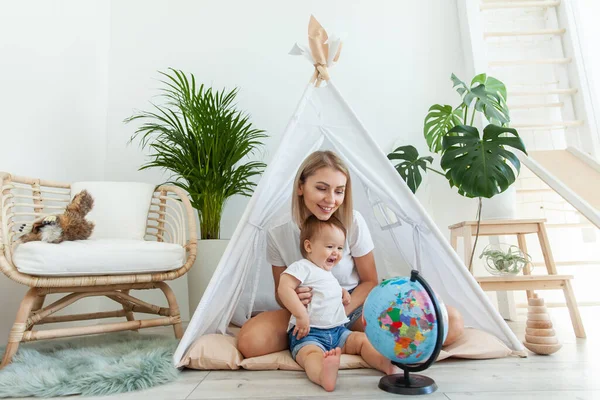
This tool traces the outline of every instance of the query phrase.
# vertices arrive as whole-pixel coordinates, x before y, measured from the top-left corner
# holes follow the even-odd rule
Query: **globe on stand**
[[[363,320],[366,336],[374,348],[405,372],[401,374],[384,376],[379,383],[379,388],[392,393],[412,395],[433,393],[438,387],[430,377],[409,373],[423,371],[429,367],[437,358],[447,334],[448,318],[446,307],[416,270],[412,270],[410,277],[396,277],[384,281],[370,292],[365,302],[363,310]]]

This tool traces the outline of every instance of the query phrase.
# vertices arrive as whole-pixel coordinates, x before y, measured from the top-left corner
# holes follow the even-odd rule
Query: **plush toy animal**
[[[21,243],[33,241],[41,241],[49,243],[60,243],[64,241],[80,240],[84,240],[90,237],[94,228],[94,223],[86,220],[85,217],[93,207],[94,200],[90,194],[85,189],[75,196],[62,215],[48,216],[37,220],[33,222],[30,232],[26,233],[17,240]],[[21,227],[20,231],[25,231],[26,225]]]

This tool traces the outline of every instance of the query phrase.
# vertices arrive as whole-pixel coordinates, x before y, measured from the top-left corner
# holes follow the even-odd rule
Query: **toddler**
[[[278,287],[278,295],[281,301],[292,314],[288,327],[289,344],[292,356],[305,371],[311,381],[321,386],[327,391],[334,391],[336,384],[341,354],[349,354],[360,355],[370,366],[387,374],[399,373],[400,369],[396,367],[386,358],[375,350],[363,332],[352,332],[343,325],[349,321],[345,313],[344,304],[350,303],[350,294],[341,287],[331,271],[341,259],[346,239],[346,229],[338,219],[332,216],[329,220],[324,221],[317,219],[314,215],[307,218],[300,232],[300,249],[304,259],[294,262],[282,273]],[[301,302],[295,290],[299,286],[312,287],[312,300],[306,308]]]

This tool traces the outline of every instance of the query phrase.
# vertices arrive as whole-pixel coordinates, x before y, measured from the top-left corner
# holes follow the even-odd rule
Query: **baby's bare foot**
[[[323,366],[320,377],[320,381],[321,385],[326,391],[330,392],[335,390],[339,367],[340,363],[341,354],[341,350],[339,347],[332,350],[325,352],[323,360]]]

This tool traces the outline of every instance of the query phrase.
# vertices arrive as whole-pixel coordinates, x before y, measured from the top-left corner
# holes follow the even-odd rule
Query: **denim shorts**
[[[347,339],[352,332],[343,325],[340,326],[328,329],[310,328],[309,334],[301,339],[297,339],[293,334],[294,327],[290,328],[288,335],[292,357],[295,361],[298,353],[302,348],[308,345],[314,345],[320,348],[325,352],[334,349],[337,347],[343,348]]]

